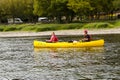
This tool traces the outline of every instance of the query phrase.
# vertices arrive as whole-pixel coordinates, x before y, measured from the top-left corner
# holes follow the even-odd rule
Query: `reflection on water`
[[[90,55],[100,54],[99,55],[101,54],[102,55],[104,51],[104,47],[90,47],[88,48],[34,48],[35,53],[34,54],[36,61],[40,61],[39,60],[41,56],[43,59],[45,53],[45,55],[49,55],[49,57],[53,58],[51,57],[56,58],[60,58],[65,59],[69,57],[69,58],[76,57],[74,58],[80,57],[84,55],[85,56],[89,54]]]
[[[86,79],[90,78],[90,75],[96,77],[98,77],[95,75],[100,73],[96,71],[94,70],[96,70],[98,69],[94,69],[101,64],[102,64],[102,63],[104,59],[104,47],[93,47],[89,48],[39,48],[41,49],[37,48],[34,48],[35,54],[34,52],[34,56],[37,66],[34,67],[39,68],[44,68],[46,67],[50,69],[51,70],[55,71],[59,71],[63,73],[67,76],[70,74],[71,74],[71,77],[69,79],[72,77],[76,80],[78,80],[75,78],[82,79]],[[94,71],[96,72],[94,74]],[[90,74],[89,76],[87,75]],[[72,71],[72,75],[71,73]],[[66,72],[63,72],[64,71]],[[77,77],[74,77],[75,76]]]
[[[120,53],[120,35],[100,35],[98,36],[93,36],[93,38],[97,39],[104,38],[105,40],[105,46],[103,47],[99,47],[79,48],[33,48],[33,40],[36,39],[40,40],[44,40],[47,38],[41,37],[29,37],[23,38],[25,37],[19,38],[0,38],[0,80],[10,80],[14,79],[23,80],[120,80]],[[60,38],[63,40],[77,39],[76,40],[81,36],[71,36],[70,38],[65,36]]]
[[[38,53],[44,51],[48,52],[49,51],[56,52],[60,53],[60,51],[64,52],[69,53],[69,51],[76,52],[88,52],[92,53],[99,52],[104,52],[104,47],[86,47],[84,48],[34,48],[34,50],[37,54],[38,51]]]
[[[34,48],[35,53],[34,54],[36,59],[37,59],[36,57],[38,57],[38,62],[39,61],[39,57],[43,56],[41,55],[43,54],[47,55],[45,54],[48,53],[48,55],[54,58],[63,58],[64,59],[70,57],[68,58],[76,56],[77,57],[75,58],[80,57],[84,55],[86,56],[87,54],[91,55],[98,54],[102,54],[104,51],[104,47],[89,47],[87,48]]]
[[[94,80],[99,80],[105,79],[105,80],[109,79],[113,80],[118,78],[120,73],[119,74],[119,69],[120,67],[117,67],[113,64],[111,67],[108,60],[108,56],[106,56],[106,51],[107,53],[108,49],[104,49],[107,47],[90,47],[88,48],[34,48],[34,56],[36,64],[35,68],[40,69],[42,68],[43,69],[47,67],[50,70],[60,72],[66,76],[63,77],[58,73],[56,73],[56,75],[64,78],[70,80],[71,80],[72,77],[73,79],[74,80],[82,79],[87,80],[87,79]],[[116,61],[118,61],[118,59],[116,56]],[[114,69],[116,73],[114,75]],[[110,56],[114,54],[109,55]],[[112,63],[111,60],[110,63]],[[117,74],[119,75],[116,75]],[[70,75],[72,76],[69,76]]]

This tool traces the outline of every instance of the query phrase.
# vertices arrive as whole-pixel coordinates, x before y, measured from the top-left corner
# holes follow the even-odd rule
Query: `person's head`
[[[89,32],[86,30],[84,30],[84,34],[87,34]]]
[[[52,34],[53,35],[55,35],[54,31]]]

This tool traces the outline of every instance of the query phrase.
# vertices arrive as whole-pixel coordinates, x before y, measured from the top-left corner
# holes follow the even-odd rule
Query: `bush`
[[[112,24],[108,23],[98,23],[100,24],[96,24],[96,28],[112,28],[114,26]]]
[[[62,30],[73,29],[80,29],[83,25],[84,24],[76,23],[72,23],[68,24],[64,24],[57,26],[58,30]]]
[[[35,29],[35,27],[33,26],[25,26],[27,27],[22,27],[21,30],[24,31],[34,31]]]
[[[0,30],[1,32],[4,31],[5,26],[1,25],[3,26],[0,26]]]
[[[11,27],[8,26],[4,28],[4,31],[15,31],[16,29],[16,27],[13,27],[9,26]]]
[[[95,28],[96,24],[97,23],[89,23],[87,24],[86,24],[82,27],[85,28]]]
[[[0,31],[4,31],[4,28],[2,27],[0,27]]]
[[[120,26],[120,21],[117,21],[113,24],[116,26]]]
[[[96,29],[99,28],[110,28],[120,26],[120,20],[116,20],[118,21],[108,21],[100,22],[86,23],[76,23],[62,24],[31,24],[33,23],[25,24],[16,24],[4,25],[0,25],[0,31],[37,31],[35,32],[44,31],[59,30],[63,30],[74,29],[89,28],[93,29],[96,28]]]
[[[83,28],[112,28],[114,26],[112,24],[104,22],[100,22],[96,23],[89,23],[83,26]]]

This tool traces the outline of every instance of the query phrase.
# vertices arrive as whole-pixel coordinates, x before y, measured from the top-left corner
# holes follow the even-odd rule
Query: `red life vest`
[[[58,40],[57,36],[56,35],[52,35],[50,39],[50,42],[57,42]]]

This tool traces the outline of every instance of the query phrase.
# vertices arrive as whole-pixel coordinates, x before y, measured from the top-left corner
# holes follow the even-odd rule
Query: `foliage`
[[[120,0],[0,0],[0,22],[2,22],[2,19],[12,18],[17,17],[19,17],[24,20],[29,20],[29,22],[34,22],[34,18],[36,22],[37,21],[37,17],[40,16],[44,16],[48,17],[52,20],[55,20],[55,22],[62,23],[64,22],[67,23],[71,22],[77,17],[79,21],[91,19],[92,20],[99,20],[101,15],[108,16],[108,15],[113,15],[114,12],[120,10]],[[112,16],[111,16],[107,19],[113,19]],[[6,6],[6,3],[10,3],[8,4]],[[4,21],[6,21],[5,19]]]
[[[8,26],[4,28],[4,31],[15,31],[16,29],[16,27],[12,26],[14,27],[9,26],[8,28]]]
[[[113,1],[113,5],[115,9],[115,10],[120,9],[120,0],[115,0]]]
[[[114,24],[114,25],[119,27],[120,25],[120,21],[116,21]]]
[[[14,25],[16,24],[8,25],[0,25],[0,29],[1,33],[3,31],[7,32],[5,31],[33,31],[37,32],[42,31],[47,31],[62,30],[75,29],[79,29],[86,28],[84,29],[89,28],[93,29],[97,28],[95,29],[102,28],[112,28],[120,26],[120,20],[116,20],[118,21],[111,21],[113,22],[106,21],[102,22],[98,22],[84,23],[76,23],[62,24],[18,24]]]
[[[4,31],[4,25],[2,25],[1,24],[0,29],[1,32]]]
[[[33,0],[0,0],[0,16],[3,16],[8,18],[12,18],[19,17],[23,19],[25,18],[29,18],[34,17],[33,12]],[[10,4],[7,4],[8,3]]]
[[[68,4],[67,4],[69,9],[71,9],[75,12],[81,14],[79,13],[85,14],[86,12],[86,10],[92,10],[92,8],[89,2],[85,0],[84,1],[82,0],[69,0]]]
[[[47,10],[50,4],[50,1],[52,0],[34,0],[34,11],[33,11],[35,15],[41,16],[47,13],[48,11]]]
[[[83,26],[83,28],[112,28],[114,26],[112,24],[105,22],[98,22],[94,23],[89,23]]]

